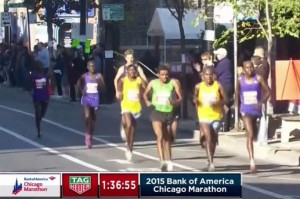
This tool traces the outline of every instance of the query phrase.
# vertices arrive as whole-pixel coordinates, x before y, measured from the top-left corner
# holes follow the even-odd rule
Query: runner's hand
[[[151,105],[153,104],[149,101],[144,102],[146,103],[147,107],[153,106]]]
[[[257,110],[261,110],[262,108],[262,104],[263,103],[259,102],[255,105],[255,107]]]
[[[116,97],[119,101],[121,98],[122,93],[117,91],[116,93]]]
[[[200,106],[200,103],[198,99],[194,99],[193,102],[196,106]]]

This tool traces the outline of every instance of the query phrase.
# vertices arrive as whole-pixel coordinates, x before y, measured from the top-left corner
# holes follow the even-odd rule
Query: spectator
[[[225,105],[225,113],[223,119],[223,131],[225,131],[226,132],[230,130],[230,117],[231,113],[230,108],[233,102],[234,82],[234,72],[232,63],[227,57],[227,50],[223,48],[220,48],[213,52],[215,54],[218,61],[218,62],[215,68],[215,74],[217,79],[223,87],[226,95],[229,102]]]

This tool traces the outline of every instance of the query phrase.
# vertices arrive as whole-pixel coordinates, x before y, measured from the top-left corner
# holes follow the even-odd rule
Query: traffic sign
[[[122,4],[103,4],[102,7],[102,17],[104,21],[119,21],[124,20],[124,5]]]
[[[2,27],[7,27],[11,26],[11,13],[7,12],[2,12],[1,15],[1,23]]]
[[[25,3],[10,3],[9,2],[8,7],[13,8],[27,7],[23,4]]]

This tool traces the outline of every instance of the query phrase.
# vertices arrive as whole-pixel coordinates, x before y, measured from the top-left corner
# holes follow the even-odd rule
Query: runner
[[[175,106],[175,104],[173,108],[174,120],[171,126],[172,131],[172,135],[171,140],[173,144],[175,142],[178,126],[180,116],[181,112],[181,106],[179,105]],[[180,88],[179,89],[181,93],[181,96],[183,96],[181,86],[179,80],[172,78],[172,80],[176,82],[177,86],[178,84]],[[174,99],[172,100],[176,101],[178,98],[178,97],[175,90],[174,89],[173,95]]]
[[[45,116],[47,109],[49,101],[49,77],[46,72],[44,72],[43,64],[39,60],[35,60],[37,61],[34,61],[34,68],[35,66],[34,72],[33,70],[31,74],[32,84],[32,95],[35,112],[35,119],[37,131],[37,137],[41,139],[41,127],[40,127],[42,119]]]
[[[92,148],[92,137],[94,133],[96,124],[97,115],[97,111],[99,107],[99,94],[100,90],[104,89],[105,85],[104,80],[101,74],[97,73],[96,74],[95,62],[93,61],[88,61],[87,65],[88,71],[88,72],[82,75],[78,81],[78,85],[82,94],[81,103],[83,107],[84,113],[84,121],[86,130],[85,135],[85,143],[87,148]]]
[[[134,51],[131,49],[129,49],[124,52],[126,62],[127,63],[119,68],[114,80],[114,84],[116,93],[116,98],[120,100],[121,94],[118,90],[118,83],[119,79],[126,76],[128,71],[128,66],[134,64]],[[147,79],[141,67],[137,65],[137,75],[141,77],[143,81],[147,82]],[[122,124],[120,124],[120,130],[121,138],[124,140],[122,141],[126,141],[126,137],[124,129]]]
[[[157,146],[159,155],[161,162],[161,171],[172,171],[173,169],[171,149],[172,141],[172,131],[171,127],[174,121],[174,115],[173,110],[174,106],[178,106],[182,101],[182,94],[181,94],[179,82],[169,78],[170,68],[166,65],[161,65],[158,69],[158,79],[152,80],[148,85],[145,91],[143,96],[147,106],[152,108],[150,115],[150,119],[152,122],[152,126],[157,138]],[[175,101],[173,95],[174,89],[178,97]],[[151,102],[148,98],[148,95],[151,91],[152,98]]]
[[[202,73],[203,81],[195,86],[194,98],[194,102],[197,106],[197,110],[201,135],[200,136],[200,143],[202,147],[206,149],[208,160],[208,171],[214,171],[214,162],[213,162],[216,146],[218,142],[218,132],[220,127],[223,114],[223,105],[227,102],[227,98],[225,94],[222,86],[219,82],[214,80],[214,70],[212,66],[208,66],[204,68]]]
[[[141,78],[137,76],[137,68],[133,65],[128,66],[128,71],[127,75],[119,80],[119,87],[118,91],[123,94],[120,96],[121,103],[122,125],[125,133],[127,142],[126,143],[127,149],[125,154],[128,161],[131,161],[132,157],[133,144],[136,127],[136,121],[141,115],[142,108],[141,101],[141,94],[143,89],[144,91],[146,84]]]
[[[237,106],[240,100],[241,104],[240,109],[244,124],[247,135],[247,147],[249,155],[250,161],[250,169],[251,173],[256,173],[256,168],[254,160],[253,142],[256,138],[258,131],[256,122],[258,118],[262,117],[262,104],[266,103],[270,95],[270,89],[266,82],[261,75],[257,75],[254,71],[254,64],[250,61],[244,61],[243,66],[244,74],[238,79],[237,86],[235,94],[235,102]]]

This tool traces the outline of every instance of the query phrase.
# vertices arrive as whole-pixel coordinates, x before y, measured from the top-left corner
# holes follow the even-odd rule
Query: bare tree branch
[[[168,9],[172,15],[173,16],[178,20],[179,20],[178,16],[177,16],[175,11],[172,10],[170,4],[168,0],[164,1],[166,2],[166,5]],[[176,11],[176,8],[175,9]]]

